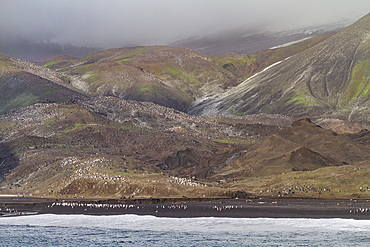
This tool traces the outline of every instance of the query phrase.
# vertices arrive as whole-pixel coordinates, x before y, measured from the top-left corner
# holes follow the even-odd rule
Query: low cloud
[[[77,0],[0,0],[0,29],[2,38],[16,38],[34,41],[46,41],[62,43],[69,43],[76,45],[108,48],[121,46],[129,44],[143,45],[166,44],[173,41],[193,36],[204,35],[230,29],[247,29],[255,27],[278,30],[290,29],[305,26],[345,20],[354,21],[367,14],[370,7],[370,0],[327,0],[323,1],[315,0],[177,0]]]

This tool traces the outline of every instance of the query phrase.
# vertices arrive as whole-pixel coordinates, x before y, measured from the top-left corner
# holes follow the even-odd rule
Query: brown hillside
[[[241,178],[247,176],[260,176],[284,173],[292,171],[309,171],[328,166],[337,166],[356,163],[370,158],[370,148],[354,138],[351,138],[345,135],[340,135],[332,131],[324,129],[317,125],[308,119],[302,119],[293,123],[292,126],[284,129],[277,134],[270,137],[260,144],[256,150],[248,153],[228,166],[219,174],[223,176]]]
[[[143,196],[152,196],[153,184],[160,178],[161,182],[156,188],[156,196],[176,195],[172,191],[168,193],[169,183],[182,184],[183,188],[194,189],[191,181],[173,178],[169,179],[168,175],[203,180],[215,174],[225,166],[228,159],[241,150],[245,150],[258,140],[278,131],[278,127],[236,123],[232,118],[224,124],[214,119],[205,119],[191,116],[176,110],[146,102],[128,101],[114,97],[96,97],[80,101],[76,104],[37,104],[19,109],[5,115],[0,115],[0,189],[1,193],[44,194],[75,193],[73,189],[78,180],[87,184],[94,183],[98,187],[108,181],[116,181],[116,191],[102,190],[97,194],[111,196],[131,196],[138,188]],[[133,176],[138,183],[133,186],[130,181]],[[184,189],[180,189],[175,193],[181,197]],[[148,185],[151,190],[140,190]],[[125,187],[131,185],[131,190]]]

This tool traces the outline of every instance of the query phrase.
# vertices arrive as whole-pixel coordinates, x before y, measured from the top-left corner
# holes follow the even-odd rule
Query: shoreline
[[[72,200],[66,199],[41,198],[21,197],[2,197],[0,200],[0,217],[20,216],[40,214],[72,214],[95,215],[123,215],[127,214],[142,215],[149,215],[158,217],[181,218],[216,217],[241,218],[311,218],[315,219],[326,218],[361,219],[366,220],[370,220],[370,204],[369,200],[334,200],[312,199],[294,199],[290,198],[280,199],[268,199],[264,198],[244,199],[216,199],[180,198],[144,199],[122,200],[110,199],[102,200],[76,199]]]

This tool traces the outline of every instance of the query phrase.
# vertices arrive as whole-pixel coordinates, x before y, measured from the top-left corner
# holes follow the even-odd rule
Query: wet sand
[[[80,199],[70,200],[21,197],[5,197],[0,199],[0,216],[14,216],[34,214],[74,214],[97,215],[117,215],[122,214],[151,215],[159,217],[175,217],[180,218],[205,217],[257,218],[263,217],[268,218],[339,218],[370,219],[370,200],[330,200],[308,199],[215,199],[202,199],[202,201],[196,201],[200,199],[165,199],[109,200],[96,200]]]

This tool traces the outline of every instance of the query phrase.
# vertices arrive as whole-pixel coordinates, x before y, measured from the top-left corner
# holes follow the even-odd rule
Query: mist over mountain
[[[35,42],[24,39],[2,39],[0,36],[0,54],[7,56],[25,59],[31,61],[40,62],[48,60],[61,55],[66,54],[70,55],[74,57],[81,57],[86,56],[94,52],[102,50],[101,48],[85,47],[79,46],[75,46],[69,43],[67,44],[54,43],[50,42],[39,41]]]
[[[342,21],[349,24],[364,15],[370,7],[369,1],[362,0],[350,1],[339,0],[319,1],[302,1],[289,0],[263,1],[251,0],[245,1],[237,0],[231,1],[207,0],[197,1],[193,0],[187,1],[149,1],[143,0],[113,1],[93,1],[83,0],[79,1],[65,0],[48,1],[40,0],[30,1],[22,0],[14,1],[6,0],[1,2],[0,15],[0,54],[35,60],[42,60],[58,53],[57,55],[68,53],[73,56],[83,56],[86,52],[71,50],[64,51],[57,46],[54,50],[50,49],[50,43],[63,45],[68,44],[79,47],[91,47],[112,48],[139,45],[163,45],[193,37],[208,37],[231,30],[248,31],[242,35],[248,35],[249,30],[259,30],[278,32]],[[29,54],[35,51],[34,46],[38,51],[41,46],[47,55],[37,57]],[[24,48],[32,45],[32,49]]]
[[[254,28],[246,30],[238,29],[228,30],[219,32],[219,33],[202,36],[193,37],[176,41],[169,45],[173,46],[197,50],[208,55],[217,56],[232,52],[241,54],[250,53],[266,49],[282,47],[313,37],[330,32],[335,32],[342,29],[352,22],[349,20],[344,20],[333,23],[327,23],[322,25],[308,26],[303,26],[295,29],[285,30],[271,30],[264,28]]]

